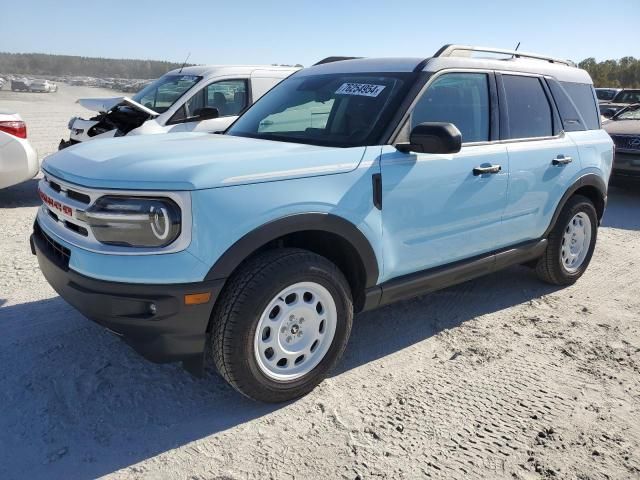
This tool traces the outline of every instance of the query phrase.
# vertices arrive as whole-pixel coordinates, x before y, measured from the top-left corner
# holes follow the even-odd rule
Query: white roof
[[[281,73],[284,72],[292,72],[300,69],[298,67],[263,65],[204,65],[200,66],[195,66],[185,67],[181,69],[176,69],[166,73],[168,74],[175,75],[181,74],[186,75],[194,75],[206,77],[228,75],[248,75],[257,70],[267,70]]]

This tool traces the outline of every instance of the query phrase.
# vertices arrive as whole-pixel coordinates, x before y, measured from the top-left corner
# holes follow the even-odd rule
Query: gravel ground
[[[419,478],[528,478],[623,479],[640,477],[640,187],[613,188],[593,261],[585,276],[573,287],[558,289],[538,282],[532,272],[522,266],[357,317],[345,358],[336,372],[309,396],[287,405],[258,405],[242,398],[214,374],[196,380],[176,365],[155,365],[144,361],[116,338],[90,322],[61,300],[45,282],[27,245],[37,203],[35,180],[0,192],[0,433],[0,478],[93,478],[188,479]],[[71,115],[84,113],[73,101],[76,97],[102,95],[97,89],[61,86],[59,93],[47,95],[0,92],[0,106],[18,109],[28,123],[32,141],[41,154],[55,150]]]

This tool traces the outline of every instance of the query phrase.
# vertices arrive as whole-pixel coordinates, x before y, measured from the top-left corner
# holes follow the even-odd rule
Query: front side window
[[[596,94],[598,99],[600,100],[607,101],[612,100],[616,93],[616,91],[611,89],[596,89]]]
[[[247,95],[247,82],[244,80],[227,80],[210,84],[199,91],[195,94],[179,109],[176,112],[169,122],[169,124],[193,121],[198,121],[199,112],[204,108],[217,108],[220,117],[239,115],[242,110],[246,108],[248,100]]]
[[[193,75],[165,75],[147,86],[131,98],[136,102],[159,113],[165,112],[185,93],[201,80],[202,77]]]
[[[640,90],[625,90],[627,91],[622,91],[617,94],[614,98],[612,102],[615,103],[629,103],[631,104],[636,103],[640,103]]]
[[[324,75],[291,77],[277,85],[241,116],[226,134],[280,141],[342,147],[372,145],[379,142],[381,134],[417,75],[413,73],[337,73]]]
[[[463,143],[488,141],[490,132],[490,112],[488,76],[482,73],[452,73],[439,76],[427,89],[416,105],[411,116],[411,128],[423,122],[446,122],[454,124],[461,131]]]
[[[519,139],[552,136],[553,132],[552,112],[549,102],[539,78],[513,75],[502,75],[506,105],[506,127],[506,134],[502,134],[505,139]]]

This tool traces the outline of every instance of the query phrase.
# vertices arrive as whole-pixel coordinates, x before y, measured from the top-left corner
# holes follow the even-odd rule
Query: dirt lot
[[[74,311],[43,280],[27,244],[37,204],[34,180],[0,193],[0,478],[91,478],[95,477],[156,479],[339,478],[538,478],[617,479],[640,478],[640,187],[613,188],[591,268],[575,286],[561,290],[540,283],[529,269],[520,267],[357,317],[347,353],[336,373],[306,398],[286,405],[259,405],[243,399],[213,374],[196,380],[175,365],[158,366],[144,361],[118,340]],[[101,96],[97,89],[62,86],[57,95],[0,92],[0,107],[16,108],[27,120],[32,141],[41,154],[54,151],[70,116],[84,111],[72,102],[79,96]]]

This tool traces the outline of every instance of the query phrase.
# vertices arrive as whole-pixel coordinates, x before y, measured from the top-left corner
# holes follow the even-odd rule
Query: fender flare
[[[222,254],[211,268],[205,277],[206,281],[228,278],[239,265],[254,252],[270,242],[288,234],[306,231],[320,231],[334,234],[339,236],[349,243],[359,255],[365,274],[365,288],[371,287],[377,284],[379,273],[378,264],[375,252],[366,236],[352,223],[341,217],[331,214],[318,212],[289,215],[269,222],[249,232],[238,240]]]
[[[594,187],[599,193],[604,206],[606,206],[607,198],[607,193],[608,187],[602,177],[594,173],[588,173],[578,178],[566,191],[562,197],[555,210],[554,214],[548,227],[543,236],[544,239],[549,235],[565,205],[569,198],[576,193],[576,191],[583,187],[587,186]],[[601,214],[599,220],[600,220],[602,215]]]

